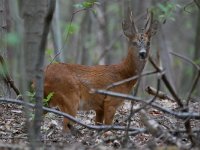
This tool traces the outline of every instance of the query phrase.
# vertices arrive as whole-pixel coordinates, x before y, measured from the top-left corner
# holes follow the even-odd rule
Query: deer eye
[[[135,46],[137,46],[137,42],[135,41],[134,41],[131,43]]]

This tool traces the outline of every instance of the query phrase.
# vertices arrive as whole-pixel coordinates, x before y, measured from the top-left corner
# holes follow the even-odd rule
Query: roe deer
[[[73,116],[75,116],[78,110],[89,110],[91,109],[96,111],[96,123],[103,123],[109,125],[112,123],[116,110],[122,103],[124,99],[117,99],[113,97],[102,95],[96,94],[92,94],[89,92],[91,88],[103,89],[110,84],[139,74],[143,69],[147,58],[149,53],[150,45],[150,40],[152,35],[152,31],[156,31],[153,28],[153,17],[152,12],[148,17],[147,22],[143,31],[144,32],[139,33],[134,22],[133,17],[131,12],[131,15],[125,19],[125,20],[122,24],[123,31],[128,40],[128,53],[126,58],[119,64],[107,65],[86,66],[77,64],[73,64],[57,63],[48,65],[45,71],[44,94],[46,96],[51,92],[55,93],[54,94],[49,103],[49,107],[53,107],[57,106],[60,110]],[[127,94],[130,93],[132,88],[135,84],[137,80],[134,80],[113,88],[112,91],[119,92]],[[70,125],[70,121],[66,118],[64,118],[64,124],[63,129],[68,132]]]

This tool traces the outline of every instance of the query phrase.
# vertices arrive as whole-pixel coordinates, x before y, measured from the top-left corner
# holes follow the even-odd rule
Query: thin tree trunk
[[[7,18],[7,12],[6,14],[7,10],[5,9],[9,7],[5,5],[7,5],[8,4],[6,0],[0,0],[0,36],[1,44],[4,40],[2,39],[5,39],[8,29]],[[4,79],[5,75],[5,73],[4,68],[6,64],[0,64],[0,97],[10,97],[10,91],[8,83],[6,83]],[[4,43],[0,45],[0,53],[5,59],[7,56],[7,44],[5,41]]]
[[[45,51],[47,40],[47,38],[49,31],[55,7],[55,4],[56,0],[50,0],[48,13],[47,13],[42,31],[42,38],[40,42],[39,49],[39,53],[36,64],[35,68],[36,76],[35,75],[36,81],[36,97],[35,95],[36,103],[34,123],[34,130],[35,142],[39,142],[40,143],[41,134],[40,132],[41,126],[43,119],[42,117],[43,113],[43,108],[42,110],[44,93],[43,86],[44,79],[43,75],[44,59]],[[38,143],[37,144],[38,146]]]
[[[38,54],[39,45],[41,40],[43,26],[44,24],[44,19],[46,12],[47,4],[47,0],[24,0],[23,2],[23,6],[24,30],[24,47],[25,61],[26,79],[28,88],[30,88],[30,86],[35,76],[35,67]]]
[[[106,49],[107,44],[108,46],[108,40],[109,40],[107,28],[108,24],[107,17],[105,13],[106,13],[106,11],[107,1],[104,1],[101,6],[97,8],[97,18],[99,26],[99,30],[97,32],[98,48],[99,54],[98,58]],[[103,64],[108,63],[110,62],[109,57],[110,56],[107,56],[107,60],[106,61],[106,57],[101,59],[99,63],[99,64]]]
[[[63,61],[63,54],[62,50],[63,52],[62,47],[63,49],[62,42],[61,32],[60,17],[59,11],[60,9],[60,4],[58,0],[56,2],[56,7],[53,19],[52,21],[51,30],[53,40],[54,48],[55,60],[59,62]]]
[[[197,21],[198,19],[197,24],[196,32],[195,43],[195,47],[194,58],[194,62],[196,62],[199,66],[200,64],[200,8],[198,11],[198,16]],[[197,73],[197,71],[195,67],[193,73],[193,77],[194,79]],[[198,81],[198,85],[197,86],[196,91],[200,91],[200,81]],[[199,95],[197,96],[200,96],[199,92],[195,92]]]
[[[22,68],[25,68],[25,81],[26,88],[24,89],[30,90],[30,86],[35,77],[35,69],[38,56],[40,43],[41,43],[42,35],[46,13],[48,1],[46,0],[22,0],[23,8],[24,28],[24,54],[25,60],[24,65],[26,65]],[[26,119],[29,133],[29,137],[31,149],[35,149],[33,148],[40,145],[36,144],[36,140],[38,140],[38,133],[34,131],[34,127],[30,124],[29,120],[28,122],[29,113],[26,107],[25,108],[25,113],[27,120]],[[41,99],[37,100],[36,98],[36,104],[41,103]],[[28,97],[25,97],[25,101],[26,99]],[[34,125],[36,124],[38,123],[34,123]]]
[[[19,87],[22,91],[26,90],[24,88],[25,86],[23,85],[24,81],[25,74],[24,71],[21,66],[23,66],[24,59],[23,51],[23,40],[22,42],[23,36],[23,20],[20,18],[18,4],[16,0],[9,0],[10,12],[10,16],[11,16],[13,20],[12,25],[12,31],[16,33],[16,34],[19,39],[20,43],[17,43],[14,48],[15,48],[14,53],[14,55],[17,57],[13,60],[12,69],[9,69],[13,71],[12,75],[15,75],[12,77],[15,77],[14,80]],[[20,76],[16,76],[16,74],[20,74]],[[15,59],[17,58],[21,58],[19,59]]]
[[[89,54],[88,49],[86,44],[89,39],[88,39],[91,35],[90,36],[91,32],[91,24],[90,11],[87,11],[84,15],[82,19],[81,26],[80,24],[81,28],[80,33],[79,40],[81,44],[78,45],[80,45],[79,47],[79,51],[77,55],[78,56],[76,60],[78,60],[75,62],[85,65],[89,65]],[[86,38],[81,38],[84,37]]]
[[[165,69],[165,73],[169,81],[173,87],[176,92],[176,89],[174,79],[174,75],[172,69],[172,61],[171,57],[169,53],[169,47],[166,42],[166,37],[165,39],[164,33],[162,29],[162,28],[161,26],[160,32],[157,37],[157,40],[159,44],[157,48],[159,51],[160,49],[160,55],[162,67]]]

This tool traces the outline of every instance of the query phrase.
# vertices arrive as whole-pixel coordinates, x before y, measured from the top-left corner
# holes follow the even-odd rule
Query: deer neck
[[[128,78],[139,74],[141,73],[145,65],[146,61],[147,60],[141,60],[138,55],[137,50],[135,47],[130,47],[128,48],[128,52],[127,56],[121,64],[121,74],[122,74],[124,78]]]

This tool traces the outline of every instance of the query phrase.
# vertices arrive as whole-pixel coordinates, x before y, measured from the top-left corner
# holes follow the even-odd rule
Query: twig
[[[3,69],[2,68],[3,73],[3,77],[5,82],[10,85],[11,89],[12,87],[17,96],[22,94],[20,92],[19,90],[15,85],[13,80],[12,80],[10,76],[7,68],[6,65],[5,61],[2,55],[0,55],[0,62]]]
[[[83,126],[87,128],[99,131],[106,130],[120,130],[125,131],[126,127],[124,126],[107,125],[100,125],[102,126],[94,125],[87,125],[84,123],[80,121],[74,117],[70,115],[60,111],[46,107],[42,107],[44,111],[51,112],[58,115],[65,117],[71,121]],[[23,106],[31,108],[35,108],[36,106],[33,104],[18,100],[14,99],[4,98],[0,98],[0,102],[5,103],[11,103],[23,105]],[[144,132],[144,128],[129,128],[130,131],[133,131]]]
[[[195,78],[195,80],[194,80],[190,90],[189,89],[189,93],[186,100],[186,109],[182,111],[188,112],[186,111],[188,111],[189,100],[190,102],[191,96],[193,92],[196,87],[197,84],[200,76],[200,67],[190,59],[186,57],[176,53],[172,52],[169,52],[172,54],[188,62],[194,66],[195,66],[196,70],[197,68],[198,73]],[[193,133],[192,135],[192,130],[191,125],[190,118],[187,118],[187,119],[184,124],[189,138],[193,145],[196,145],[197,143],[197,141],[195,139]]]
[[[198,72],[194,80],[190,90],[189,89],[189,93],[186,100],[186,104],[188,107],[189,101],[194,90],[195,89],[197,84],[200,77],[200,66],[195,63],[195,62],[188,58],[182,55],[178,54],[174,52],[170,52],[171,54],[180,58],[188,62],[194,66],[197,70]]]
[[[162,74],[161,79],[162,77],[162,79],[169,91],[172,95],[174,99],[177,103],[179,106],[180,107],[181,107],[182,109],[183,105],[180,99],[177,95],[170,83],[167,78],[165,74]],[[149,60],[152,65],[158,72],[162,72],[162,71],[156,64],[151,57],[150,55]]]
[[[150,103],[149,105],[163,112],[174,116],[178,118],[178,119],[182,119],[184,120],[188,118],[200,120],[200,113],[190,112],[176,112],[169,109],[167,109],[155,103]],[[149,100],[144,100],[138,97],[133,96],[125,94],[109,91],[103,90],[97,90],[93,89],[92,88],[91,93],[101,94],[111,96],[118,98],[122,98],[127,100],[134,101],[142,103],[148,103]]]
[[[145,111],[143,110],[140,111],[140,112],[142,123],[143,121],[143,124],[147,127],[147,131],[149,131],[154,137],[162,139],[162,140],[167,142],[167,144],[174,144],[178,146],[180,148],[182,147],[183,149],[183,144],[180,139],[177,138],[171,135],[168,131],[158,124],[155,120],[151,119],[147,116]]]
[[[113,83],[109,85],[104,89],[109,90],[114,87],[118,86],[127,82],[138,79],[140,77],[141,77],[154,74],[159,72],[157,71],[150,71],[143,73],[139,75],[136,75],[132,77],[126,79],[116,82]]]
[[[97,60],[95,64],[98,64],[101,59],[107,54],[105,53],[108,53],[112,47],[113,47],[115,43],[118,39],[118,38],[122,36],[122,33],[117,33],[119,34],[115,37],[116,38],[112,40],[110,44],[106,47],[105,48],[103,52],[101,54]]]
[[[157,95],[158,98],[162,99],[166,99],[170,100],[174,102],[174,101],[175,100],[170,97],[165,93],[161,91],[159,91]],[[151,95],[155,96],[157,91],[158,90],[150,86],[147,86],[145,89],[146,92]]]
[[[200,4],[198,0],[194,0],[195,3],[200,10]]]

